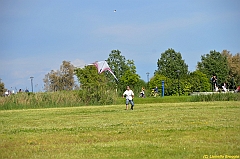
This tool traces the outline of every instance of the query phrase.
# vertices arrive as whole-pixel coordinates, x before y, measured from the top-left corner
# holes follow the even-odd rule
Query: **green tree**
[[[120,79],[128,69],[127,62],[126,64],[126,59],[122,54],[121,56],[121,51],[117,50],[112,50],[110,54],[109,55],[108,59],[106,60],[109,66],[117,78],[118,79]],[[112,77],[111,77],[112,79],[114,78]]]
[[[214,75],[216,75],[218,80],[218,84],[220,84],[226,81],[229,73],[229,69],[227,60],[226,56],[224,56],[220,53],[214,50],[212,51],[209,52],[211,53],[201,56],[201,62],[198,62],[197,65],[197,69],[205,74],[206,74],[209,79]]]
[[[195,71],[190,73],[188,80],[190,84],[191,82],[191,92],[207,92],[211,90],[211,84],[209,83],[209,79],[206,74],[205,74],[198,70]]]
[[[79,81],[81,89],[83,87],[87,87],[93,85],[93,86],[97,86],[102,84],[105,85],[107,80],[106,75],[105,77],[104,73],[100,74],[98,74],[98,72],[95,66],[91,65],[87,66],[83,67],[85,68],[79,68],[75,69],[75,73]]]
[[[240,53],[238,53],[232,57],[232,65],[230,67],[231,73],[233,78],[234,76],[236,84],[238,87],[240,84]]]
[[[178,70],[180,71],[179,74],[180,77],[187,75],[188,71],[188,66],[182,58],[181,53],[179,52],[177,52],[173,49],[169,49],[162,53],[160,59],[158,59],[157,64],[158,69],[155,72],[163,75],[169,78],[174,79],[178,78],[178,75],[176,71]]]
[[[73,90],[74,86],[75,88],[74,79],[74,66],[68,61],[63,61],[61,67],[60,65],[60,70],[52,70],[48,73],[46,74],[44,80],[43,78],[44,84],[44,89],[47,91],[56,91],[69,90]]]
[[[138,83],[134,86],[134,89],[135,93],[140,93],[142,90],[143,87],[145,91],[143,92],[145,92],[145,96],[149,96],[150,92],[150,91],[147,86],[147,84],[143,79],[139,79]]]
[[[136,72],[136,67],[133,60],[126,60],[126,59],[122,54],[121,56],[121,51],[117,50],[112,50],[110,54],[109,53],[109,58],[106,60],[109,66],[118,79],[119,81],[117,84],[117,89],[119,94],[120,94],[125,90],[127,85],[130,85],[132,89],[136,86],[139,81],[140,77]],[[110,84],[108,85],[112,85],[113,88],[116,84],[116,83],[113,77],[108,73],[106,73],[109,78],[109,79],[113,79],[109,82]]]
[[[6,91],[5,86],[3,82],[2,83],[0,78],[0,97],[3,96],[5,91]]]
[[[107,81],[108,83],[108,80],[104,73],[100,74],[98,74],[96,67],[92,66],[84,66],[86,67],[82,68],[75,69],[75,73],[79,81],[80,85],[80,89],[79,94],[83,102],[88,105],[88,104],[92,104],[96,103],[101,104],[109,104],[114,102],[115,98],[115,89],[108,86]]]
[[[151,78],[149,82],[149,86],[152,92],[157,85],[159,91],[159,95],[161,95],[162,91],[162,81],[164,81],[164,95],[171,95],[176,93],[173,88],[172,86],[173,81],[169,78],[165,76],[158,73],[155,73],[153,77]]]
[[[127,67],[128,65],[127,69],[122,76],[120,80],[121,84],[126,86],[127,85],[131,86],[131,87],[133,90],[139,81],[140,79],[140,77],[137,73],[136,75],[136,66],[134,65],[134,61],[132,60],[127,60]]]
[[[233,55],[229,52],[231,51],[223,50],[222,55],[226,57],[227,59],[229,69],[228,82],[229,88],[232,89],[236,87],[236,85],[240,85],[240,53],[235,54],[237,55]]]

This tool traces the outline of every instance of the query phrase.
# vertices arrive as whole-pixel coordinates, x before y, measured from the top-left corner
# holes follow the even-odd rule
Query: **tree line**
[[[171,48],[161,54],[159,59],[157,61],[157,70],[155,70],[154,75],[150,80],[149,83],[142,80],[136,72],[136,67],[133,60],[126,59],[122,54],[120,50],[112,50],[107,60],[106,60],[113,72],[120,81],[116,82],[112,75],[107,72],[100,74],[97,73],[97,69],[90,65],[83,68],[76,68],[67,61],[63,61],[59,71],[52,71],[47,74],[44,79],[45,87],[45,91],[51,91],[72,90],[77,88],[81,90],[86,90],[89,95],[97,96],[96,99],[101,98],[103,91],[108,91],[113,90],[120,94],[124,91],[128,84],[135,92],[140,92],[141,88],[144,87],[150,90],[157,86],[160,88],[163,80],[165,83],[165,95],[178,95],[176,94],[186,95],[192,92],[201,92],[212,91],[213,87],[210,79],[214,74],[217,78],[219,88],[223,83],[227,83],[228,89],[235,89],[237,85],[240,85],[240,54],[232,55],[228,50],[223,50],[221,53],[214,50],[209,52],[210,53],[201,56],[201,61],[197,63],[196,70],[192,72],[188,71],[188,66],[182,58],[181,53]],[[74,84],[74,75],[76,75],[81,87],[79,87]]]
[[[150,87],[160,86],[160,81],[162,80],[166,81],[165,91],[165,95],[188,94],[192,92],[204,92],[213,91],[214,86],[212,84],[211,78],[216,75],[217,79],[217,85],[220,89],[224,82],[226,83],[228,89],[236,89],[236,85],[240,85],[240,54],[232,55],[229,51],[225,50],[221,53],[214,50],[207,54],[201,56],[201,61],[197,63],[196,70],[192,72],[188,72],[188,66],[183,60],[180,52],[177,52],[173,49],[169,49],[163,52],[157,62],[158,69],[155,72],[154,77],[150,81]]]
[[[86,96],[86,100],[94,97],[98,102],[101,98],[108,97],[109,92],[119,95],[124,91],[128,84],[136,93],[141,91],[141,88],[144,87],[150,95],[151,90],[157,86],[160,88],[163,80],[165,84],[165,95],[187,95],[192,92],[202,92],[213,91],[213,88],[211,78],[214,74],[217,78],[217,83],[219,87],[224,83],[226,83],[228,89],[234,89],[240,85],[240,53],[233,55],[228,50],[223,50],[221,53],[214,50],[211,51],[207,54],[201,56],[201,61],[197,62],[196,70],[192,72],[188,71],[188,66],[182,58],[181,53],[169,48],[160,54],[160,58],[156,61],[157,65],[157,69],[155,70],[154,75],[149,82],[143,81],[136,72],[136,67],[133,59],[130,60],[125,58],[122,54],[120,50],[112,50],[107,59],[107,62],[113,72],[120,81],[116,82],[113,76],[107,71],[101,74],[97,74],[97,69],[93,66],[86,66],[83,68],[75,68],[70,61],[63,61],[59,70],[52,70],[46,74],[43,80],[44,84],[44,91],[50,92],[67,90],[79,90],[83,93],[82,96]],[[4,83],[0,82],[0,90],[3,95],[4,89]],[[80,85],[75,83],[74,76],[76,76]]]

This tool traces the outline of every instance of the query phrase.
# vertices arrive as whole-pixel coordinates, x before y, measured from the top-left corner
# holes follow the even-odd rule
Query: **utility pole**
[[[146,75],[147,73],[147,81],[149,84],[149,74],[151,73],[147,72]]]
[[[178,70],[175,72],[177,72],[178,80],[178,94],[180,97],[180,93],[179,88],[180,90],[179,81],[179,73],[182,71]]]
[[[31,81],[32,93],[33,91],[33,78],[35,77],[30,77]]]
[[[149,74],[151,73],[147,72],[146,75],[147,73],[147,88],[149,88]]]

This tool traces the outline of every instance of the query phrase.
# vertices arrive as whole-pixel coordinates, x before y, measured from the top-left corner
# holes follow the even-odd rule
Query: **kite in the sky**
[[[118,80],[114,74],[106,61],[98,61],[100,62],[96,62],[92,64],[88,64],[91,65],[95,65],[98,70],[98,73],[101,74],[103,72],[108,70],[114,77],[117,81],[118,81]]]

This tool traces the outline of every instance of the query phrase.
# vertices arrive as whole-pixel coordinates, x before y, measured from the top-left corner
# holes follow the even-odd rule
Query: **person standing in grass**
[[[145,94],[144,91],[145,91],[144,87],[142,87],[142,91],[140,93],[140,97],[145,98]]]
[[[156,86],[154,90],[154,96],[155,98],[158,94],[158,87]]]
[[[126,110],[128,110],[128,105],[130,102],[131,106],[131,110],[133,110],[134,104],[133,100],[134,96],[134,94],[132,90],[131,90],[129,86],[127,86],[127,90],[123,93],[123,99],[125,95],[126,99]]]

